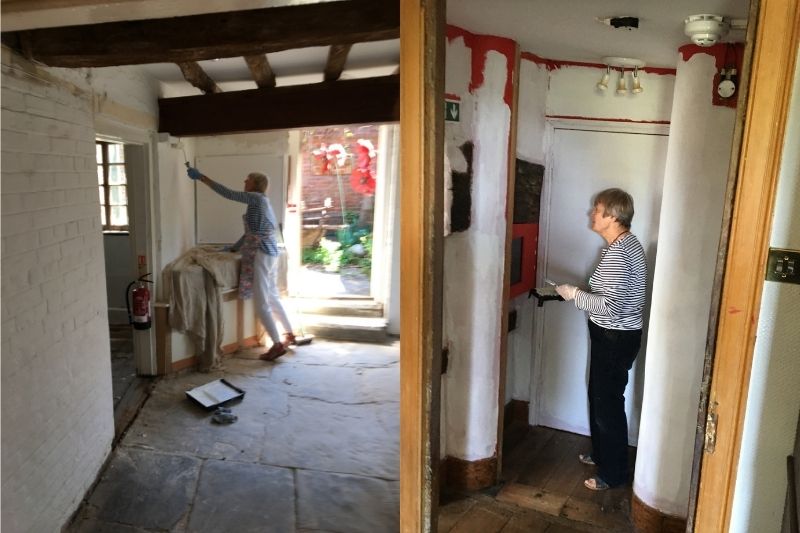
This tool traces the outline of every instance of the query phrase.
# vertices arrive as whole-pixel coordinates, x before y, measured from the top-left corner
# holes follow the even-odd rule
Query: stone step
[[[298,325],[304,334],[311,334],[317,337],[336,340],[344,340],[356,342],[381,343],[387,340],[387,321],[382,318],[347,316],[336,316],[304,313],[298,320]]]
[[[292,310],[306,314],[346,317],[360,317],[383,318],[383,305],[371,299],[359,298],[320,299],[306,298],[290,298],[288,301],[288,308]]]

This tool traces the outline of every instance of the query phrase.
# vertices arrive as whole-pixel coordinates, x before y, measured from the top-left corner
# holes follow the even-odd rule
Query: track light
[[[632,82],[631,93],[636,94],[643,92],[641,81],[638,74],[638,69],[645,66],[644,61],[635,58],[619,57],[602,57],[603,64],[606,66],[606,71],[602,76],[600,81],[596,83],[596,88],[602,92],[607,90],[612,69],[617,70],[618,68],[620,73],[615,92],[616,94],[622,96],[628,93],[628,88],[625,73],[626,69],[632,69]]]
[[[605,92],[608,88],[608,84],[610,79],[610,73],[611,69],[608,65],[606,70],[601,79],[596,85],[597,89]]]
[[[644,91],[641,85],[640,79],[638,75],[638,67],[634,67],[632,78],[632,93],[638,94]]]
[[[625,72],[624,68],[620,70],[620,75],[619,80],[617,86],[616,93],[619,95],[623,95],[627,93],[627,85],[625,79]]]

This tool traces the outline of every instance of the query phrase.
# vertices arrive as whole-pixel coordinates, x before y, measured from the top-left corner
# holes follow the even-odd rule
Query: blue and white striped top
[[[217,193],[227,199],[247,204],[247,208],[244,216],[245,232],[258,235],[261,250],[268,255],[276,256],[279,254],[274,230],[277,226],[276,218],[268,198],[265,194],[258,192],[235,191],[213,181],[209,186]]]
[[[625,330],[641,329],[643,324],[642,316],[646,298],[647,266],[644,250],[637,238],[632,233],[627,233],[602,251],[601,259],[589,281],[591,293],[578,289],[575,298],[576,307],[590,313],[589,318],[592,322],[606,329]]]

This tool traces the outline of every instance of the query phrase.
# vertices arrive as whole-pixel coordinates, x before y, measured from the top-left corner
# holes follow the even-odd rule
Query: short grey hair
[[[629,230],[631,226],[632,220],[634,213],[634,203],[631,195],[622,189],[616,188],[610,188],[600,192],[595,196],[594,203],[594,207],[601,203],[604,207],[604,216],[611,216],[615,218],[620,225]]]
[[[266,193],[269,183],[269,179],[265,174],[257,172],[253,172],[247,175],[252,179],[258,191],[262,193]]]

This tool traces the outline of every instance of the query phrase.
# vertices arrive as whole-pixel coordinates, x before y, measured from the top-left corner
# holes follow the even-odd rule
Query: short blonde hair
[[[269,179],[265,174],[257,172],[253,172],[248,174],[248,178],[252,179],[258,191],[262,193],[266,193],[269,183]]]

